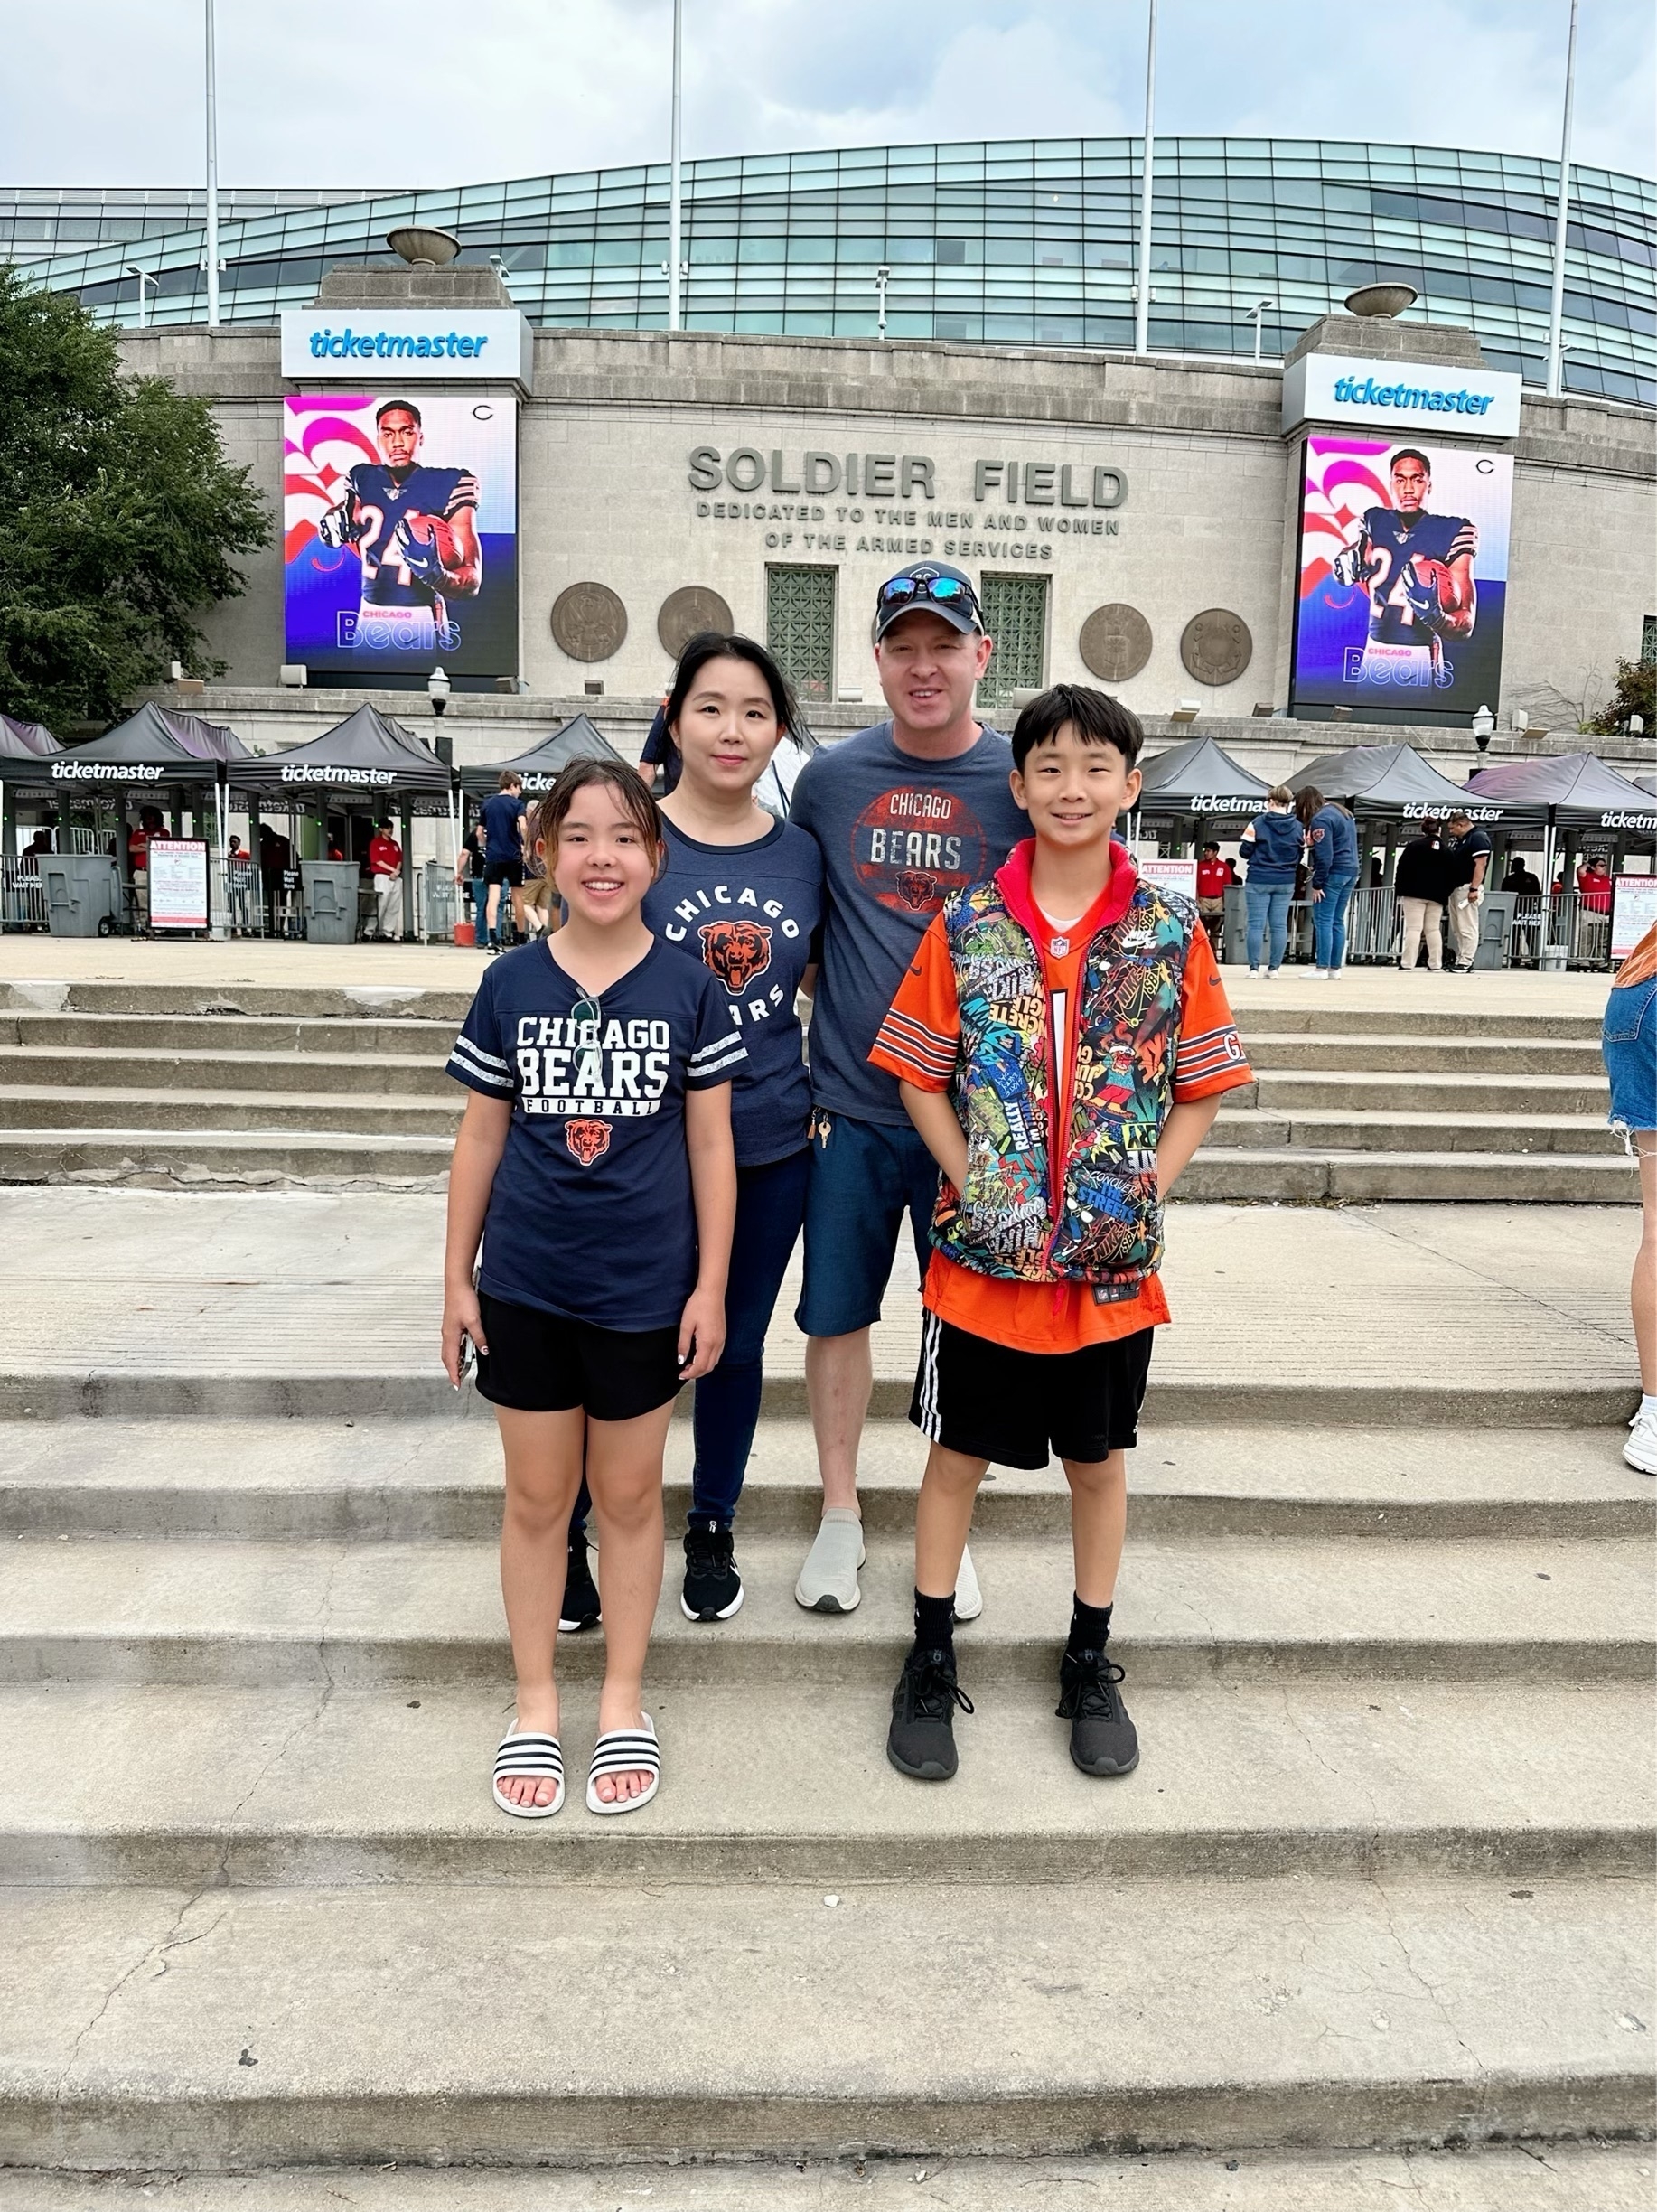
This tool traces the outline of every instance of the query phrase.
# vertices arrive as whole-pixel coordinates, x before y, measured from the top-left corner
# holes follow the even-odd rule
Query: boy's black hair
[[[1121,754],[1129,770],[1136,765],[1144,742],[1144,729],[1137,717],[1118,699],[1089,687],[1063,683],[1048,689],[1021,710],[1011,739],[1015,766],[1022,773],[1030,752],[1042,745],[1055,741],[1060,729],[1068,722],[1084,744],[1110,745]]]

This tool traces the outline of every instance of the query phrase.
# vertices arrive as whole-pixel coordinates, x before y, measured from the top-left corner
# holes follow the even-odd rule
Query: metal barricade
[[[454,882],[451,865],[433,859],[419,866],[415,872],[416,913],[416,935],[422,941],[452,942],[463,891]]]
[[[0,858],[0,930],[18,931],[44,930],[48,924],[48,913],[44,889],[35,856],[30,856],[31,866],[25,870],[21,855]]]
[[[1395,894],[1388,886],[1354,887],[1346,912],[1346,964],[1394,964],[1399,958],[1400,918]]]
[[[1512,942],[1512,963],[1558,972],[1565,970],[1607,970],[1610,965],[1611,914],[1588,904],[1578,891],[1515,897]]]

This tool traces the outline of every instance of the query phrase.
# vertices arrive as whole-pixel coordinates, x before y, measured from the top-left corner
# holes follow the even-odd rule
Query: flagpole
[[[206,154],[206,211],[205,240],[207,286],[207,323],[211,330],[220,325],[220,268],[216,91],[215,0],[205,0]]]
[[[1549,396],[1561,395],[1563,354],[1562,321],[1569,192],[1569,174],[1578,0],[1571,0],[1556,217],[1546,389]]]
[[[1140,227],[1136,318],[1135,352],[1140,354],[1148,353],[1148,333],[1152,234],[1155,74],[1156,32],[1156,0],[1148,0],[1144,132],[1142,145]]]
[[[679,331],[682,324],[681,275],[682,253],[681,155],[682,51],[682,0],[673,0],[671,80],[669,330]]]

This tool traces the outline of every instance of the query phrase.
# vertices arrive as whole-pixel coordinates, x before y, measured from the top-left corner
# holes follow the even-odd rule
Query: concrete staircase
[[[670,1570],[650,1676],[669,1780],[647,1814],[600,1823],[579,1805],[601,1654],[594,1636],[566,1645],[564,1736],[576,1785],[561,1816],[531,1830],[493,1813],[485,1777],[510,1696],[493,1556],[500,1482],[491,1428],[473,1418],[248,1414],[236,1346],[199,1364],[193,1420],[154,1419],[139,1367],[104,1374],[98,1419],[8,1420],[0,1431],[0,2160],[66,2212],[108,2200],[51,2168],[254,2169],[247,2197],[205,2177],[180,2184],[181,2205],[504,2205],[491,2164],[745,2159],[751,2165],[538,2177],[536,2203],[691,2212],[924,2203],[975,2212],[1109,2197],[1141,2212],[1365,2212],[1408,2198],[1433,2212],[1621,2212],[1650,2193],[1652,2123],[1650,1551],[1657,1486],[1623,1468],[1594,1356],[1538,1411],[1515,1337],[1508,1383],[1464,1394],[1459,1426],[1400,1429],[1334,1377],[1190,1424],[1171,1397],[1143,1434],[1119,1622],[1144,1761],[1123,1783],[1092,1784],[1068,1767],[1053,1679],[1070,1585],[1063,1482],[997,1469],[973,1531],[986,1611],[960,1634],[962,1775],[943,1790],[907,1784],[882,1757],[888,1694],[905,1642],[917,1438],[897,1420],[874,1422],[864,1457],[869,1557],[861,1610],[841,1620],[801,1614],[791,1589],[819,1504],[807,1428],[774,1412],[763,1422],[739,1531],[748,1602],[717,1629],[683,1622]],[[316,1338],[288,1352],[295,1402],[331,1359]],[[1508,2138],[1532,2151],[1456,2160],[1400,2154]],[[203,1200],[61,1195],[62,1206],[200,1207]],[[669,1527],[688,1496],[684,1422],[669,1448]],[[0,1407],[51,1402],[36,1376],[12,1373]],[[291,2181],[273,2170],[331,2161],[346,2171]]]
[[[0,984],[0,1182],[76,1181],[176,1185],[370,1182],[401,1188],[430,1187],[444,1175],[461,1101],[442,1064],[467,1000],[458,992],[253,987],[215,991],[175,985]],[[1452,978],[1434,986],[1440,997],[1402,1017],[1341,1006],[1338,986],[1306,983],[1306,1000],[1240,1017],[1256,1083],[1233,1095],[1182,1190],[1187,1198],[1303,1203],[1470,1200],[1634,1203],[1638,1194],[1619,1139],[1605,1127],[1606,1087],[1592,1017],[1464,1012]]]

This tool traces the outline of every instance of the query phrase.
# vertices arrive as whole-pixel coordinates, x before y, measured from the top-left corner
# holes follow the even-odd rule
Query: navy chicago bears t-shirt
[[[643,902],[643,919],[660,941],[682,950],[716,979],[728,1019],[746,1045],[747,1061],[736,1072],[732,1098],[733,1131],[737,1165],[753,1167],[783,1158],[806,1145],[811,1098],[795,1000],[804,970],[815,958],[823,903],[823,865],[819,847],[804,831],[781,821],[753,843],[720,847],[692,839],[667,820],[668,866]]]
[[[949,892],[992,876],[1030,827],[1010,792],[1011,749],[1006,739],[987,726],[966,754],[931,762],[900,749],[888,721],[818,751],[801,771],[791,801],[791,823],[811,834],[824,858],[828,907],[810,1038],[811,1088],[818,1106],[866,1122],[909,1128],[895,1077],[868,1064],[868,1054],[921,940]]]
[[[512,1121],[486,1214],[480,1284],[490,1295],[615,1330],[634,1332],[676,1325],[696,1281],[697,1240],[684,1118],[685,1092],[731,1081],[746,1059],[742,1037],[731,1026],[717,979],[656,940],[640,963],[596,998],[600,1017],[576,1023],[574,1008],[590,997],[552,960],[544,940],[501,957],[487,970],[447,1063],[447,1073],[473,1090],[513,1102]]]

